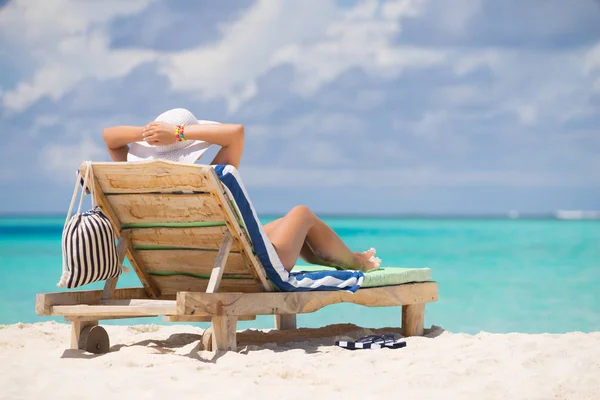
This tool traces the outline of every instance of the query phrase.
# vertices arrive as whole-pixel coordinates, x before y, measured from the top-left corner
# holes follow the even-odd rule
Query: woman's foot
[[[361,269],[366,272],[367,271],[379,268],[381,264],[381,258],[375,257],[376,249],[372,248],[362,253],[355,253],[357,259],[361,266]]]

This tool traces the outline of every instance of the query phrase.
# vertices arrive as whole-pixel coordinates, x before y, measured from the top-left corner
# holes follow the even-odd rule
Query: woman
[[[127,161],[146,160],[163,158],[175,161],[194,163],[212,143],[222,147],[210,164],[228,164],[238,168],[241,160],[244,146],[244,127],[238,124],[220,124],[209,121],[198,121],[189,111],[182,109],[174,109],[162,114],[154,121],[142,127],[130,126],[118,126],[105,129],[103,135],[108,151],[114,161]],[[371,249],[362,253],[352,252],[332,229],[305,206],[297,206],[280,219],[264,225],[265,232],[272,243],[285,269],[290,272],[299,257],[312,264],[367,271],[380,267],[381,260],[375,256],[375,250]]]

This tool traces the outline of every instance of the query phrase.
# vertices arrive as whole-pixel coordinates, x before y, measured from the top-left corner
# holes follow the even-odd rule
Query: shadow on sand
[[[246,330],[237,333],[239,354],[247,354],[252,351],[267,349],[277,352],[282,352],[294,349],[299,349],[311,354],[324,351],[321,347],[334,346],[336,340],[349,340],[354,341],[363,336],[371,335],[392,334],[397,338],[403,337],[401,328],[392,327],[384,328],[366,328],[351,324],[336,324],[318,328],[301,328],[293,330]],[[163,340],[148,339],[127,345],[119,344],[110,347],[110,352],[116,352],[123,348],[138,346],[150,347],[158,354],[175,354],[176,350],[194,343],[197,344],[186,354],[177,354],[181,356],[189,357],[200,361],[214,363],[227,352],[213,352],[205,351],[203,343],[203,335],[191,333],[174,334]],[[90,359],[103,356],[102,354],[93,354],[80,350],[70,350],[65,350],[61,358],[71,358]],[[424,331],[424,337],[434,339],[446,331],[442,328],[435,325]]]

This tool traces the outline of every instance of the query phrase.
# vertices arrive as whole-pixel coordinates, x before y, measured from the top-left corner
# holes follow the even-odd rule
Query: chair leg
[[[237,319],[236,317],[218,316],[212,316],[212,326],[213,330],[212,335],[212,351],[237,351],[237,344],[236,331]]]
[[[402,327],[404,336],[419,336],[423,335],[424,329],[424,319],[425,303],[418,304],[406,305],[402,307]]]
[[[94,326],[98,325],[98,321],[72,321],[71,326],[71,338],[70,349],[76,349],[74,350],[81,349],[79,345],[81,333],[86,326]]]
[[[275,314],[275,329],[280,330],[292,330],[297,329],[297,323],[296,314],[291,314],[281,315]]]

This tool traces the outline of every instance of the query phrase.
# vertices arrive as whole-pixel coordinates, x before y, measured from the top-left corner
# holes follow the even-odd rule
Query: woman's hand
[[[152,145],[167,145],[175,143],[177,141],[176,136],[176,126],[174,125],[163,122],[152,122],[143,127],[142,134],[143,140]]]

